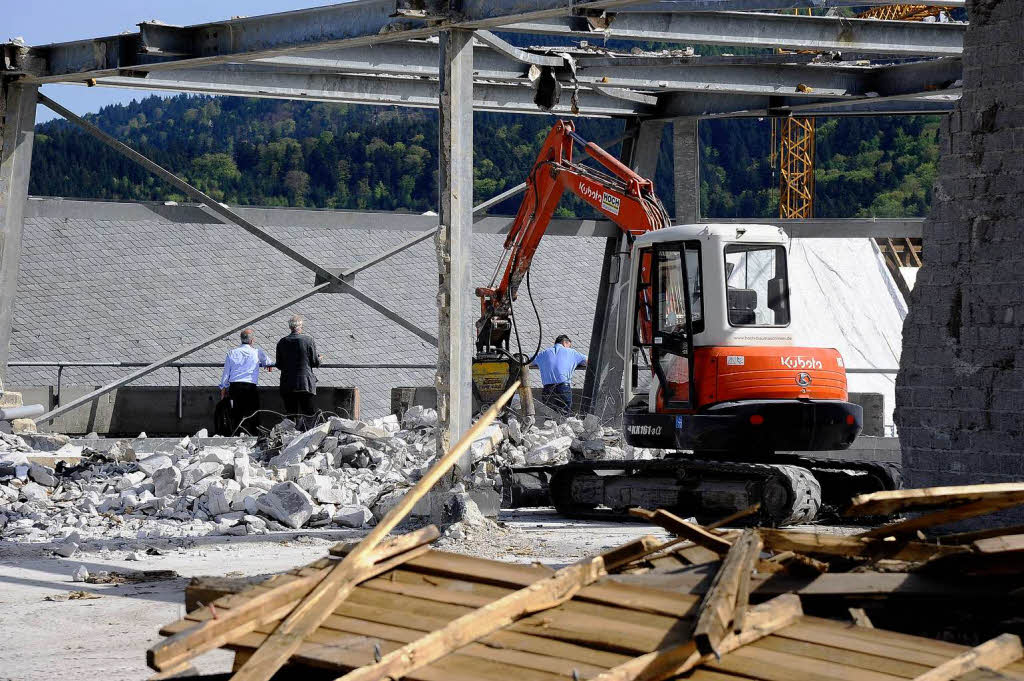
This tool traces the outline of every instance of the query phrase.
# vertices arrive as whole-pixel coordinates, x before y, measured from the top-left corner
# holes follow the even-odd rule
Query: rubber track
[[[821,505],[821,491],[820,484],[810,471],[799,466],[780,464],[754,463],[691,459],[668,459],[662,460],[631,462],[580,462],[557,467],[561,474],[553,478],[552,482],[574,471],[583,474],[590,474],[598,470],[613,470],[632,469],[632,475],[649,476],[660,472],[666,477],[676,477],[680,468],[684,473],[683,478],[702,477],[707,474],[727,474],[733,477],[755,480],[763,485],[770,479],[774,479],[782,485],[789,497],[789,507],[782,513],[771,516],[763,512],[760,519],[763,523],[775,526],[807,523],[814,520]],[[556,503],[562,513],[580,518],[597,518],[622,517],[613,511],[570,510],[570,504]],[[552,499],[563,496],[564,490],[551,489]],[[571,479],[559,481],[571,488]]]

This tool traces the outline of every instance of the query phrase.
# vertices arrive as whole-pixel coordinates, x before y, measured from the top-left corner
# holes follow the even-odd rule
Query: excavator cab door
[[[649,388],[648,406],[654,412],[685,412],[694,409],[693,352],[693,333],[703,327],[700,291],[700,246],[698,242],[665,242],[641,251],[637,285],[635,345],[653,375]]]

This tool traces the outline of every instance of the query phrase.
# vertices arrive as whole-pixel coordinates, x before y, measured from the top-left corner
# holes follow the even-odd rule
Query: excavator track
[[[525,507],[549,500],[561,514],[577,518],[601,519],[628,518],[628,508],[666,508],[686,517],[694,516],[701,520],[712,520],[759,503],[762,511],[753,520],[762,524],[777,526],[807,523],[819,519],[836,518],[854,495],[901,488],[902,478],[899,464],[884,462],[858,462],[779,454],[770,463],[728,460],[676,458],[648,461],[577,462],[555,467],[529,467],[514,469],[518,481],[528,477],[535,482],[528,502],[525,494],[519,496]]]
[[[793,465],[686,459],[668,459],[651,461],[604,462],[579,462],[546,469],[547,485],[552,503],[560,513],[573,517],[604,518],[625,516],[629,508],[667,509],[685,517],[694,516],[701,521],[707,521],[760,503],[759,523],[778,526],[811,522],[816,516],[821,503],[821,491],[819,483],[808,469]],[[541,469],[523,468],[515,471],[522,474],[539,473]]]

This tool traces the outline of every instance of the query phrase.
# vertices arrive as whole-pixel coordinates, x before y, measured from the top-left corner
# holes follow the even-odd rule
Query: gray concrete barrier
[[[219,388],[204,386],[187,386],[182,388],[180,398],[177,386],[125,386],[58,417],[51,422],[39,424],[41,430],[76,435],[94,433],[116,437],[133,437],[143,431],[152,436],[175,436],[192,435],[205,427],[212,434],[214,430],[214,410],[220,398]],[[356,388],[320,386],[316,401],[318,409],[351,418],[359,418],[359,394]],[[50,409],[56,406],[53,386],[12,388],[21,391],[25,403],[39,403]],[[277,386],[259,387],[261,408],[269,412],[284,413],[284,407]],[[91,386],[63,385],[61,401],[66,403],[95,389]],[[271,426],[280,419],[275,413],[264,413],[261,425]]]

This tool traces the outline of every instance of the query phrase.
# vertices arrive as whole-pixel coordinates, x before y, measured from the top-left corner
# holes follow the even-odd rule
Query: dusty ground
[[[188,578],[199,575],[245,576],[272,573],[306,563],[324,555],[334,542],[357,538],[363,533],[353,530],[323,532],[309,531],[265,536],[197,538],[169,543],[118,541],[92,545],[70,559],[55,557],[46,548],[0,541],[0,681],[49,681],[64,679],[142,680],[152,674],[145,665],[145,650],[158,640],[158,628],[184,615],[183,590]],[[646,532],[664,538],[666,533],[641,524],[566,520],[540,510],[503,514],[499,528],[471,531],[458,543],[439,540],[438,548],[515,562],[563,565],[633,539]],[[100,571],[173,570],[181,576],[176,579],[124,585],[92,585],[73,582],[71,575],[82,564],[92,573]],[[196,666],[205,673],[229,670],[231,654],[217,650],[200,659]],[[85,600],[48,601],[43,599],[80,589],[101,598]],[[165,555],[146,555],[140,561],[125,561],[128,552],[144,552],[151,545]]]

